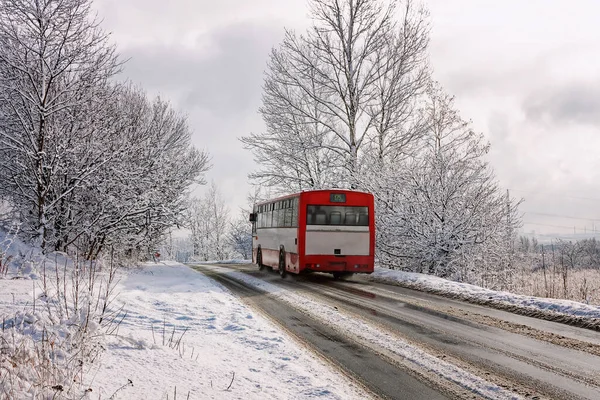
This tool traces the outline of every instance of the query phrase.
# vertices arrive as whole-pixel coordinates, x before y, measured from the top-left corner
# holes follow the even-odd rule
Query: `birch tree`
[[[268,129],[264,132],[241,139],[254,153],[256,161],[264,168],[250,176],[254,178],[263,178],[263,183],[293,187],[317,187],[324,186],[359,188],[363,153],[379,145],[381,153],[391,153],[407,146],[415,137],[414,131],[406,128],[415,99],[420,94],[429,74],[426,61],[426,53],[429,32],[426,9],[414,6],[411,0],[403,1],[401,24],[396,20],[397,2],[376,0],[310,0],[309,5],[313,25],[303,36],[287,30],[282,44],[272,51],[265,81],[262,114]]]

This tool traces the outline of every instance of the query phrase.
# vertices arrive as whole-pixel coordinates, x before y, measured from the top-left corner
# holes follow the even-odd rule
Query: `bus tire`
[[[264,265],[262,262],[262,253],[261,248],[258,248],[257,253],[257,264],[259,268],[260,271],[264,270]]]
[[[281,278],[285,278],[286,274],[287,274],[285,262],[285,253],[284,249],[282,249],[280,250],[279,261],[279,271],[278,271],[281,277]]]

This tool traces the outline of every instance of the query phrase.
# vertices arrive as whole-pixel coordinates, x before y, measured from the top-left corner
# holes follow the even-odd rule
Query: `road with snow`
[[[557,323],[526,317],[395,286],[372,282],[363,277],[355,277],[348,281],[335,281],[328,275],[315,274],[301,277],[291,275],[282,280],[277,274],[258,270],[252,265],[193,266],[239,295],[250,306],[269,316],[294,336],[382,398],[413,399],[460,398],[600,399],[600,333]]]

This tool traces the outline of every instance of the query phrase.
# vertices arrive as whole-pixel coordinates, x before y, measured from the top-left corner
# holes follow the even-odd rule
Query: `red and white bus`
[[[356,273],[372,273],[374,269],[375,239],[374,208],[374,196],[370,193],[347,190],[313,190],[285,196],[256,204],[250,216],[253,236],[253,261],[262,269],[266,266],[277,269],[283,278],[288,273],[299,274],[303,272],[322,272],[331,273],[337,278]]]

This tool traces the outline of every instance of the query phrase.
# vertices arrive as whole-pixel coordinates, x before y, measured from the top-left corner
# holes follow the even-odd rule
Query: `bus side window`
[[[332,211],[330,215],[330,224],[333,225],[341,225],[341,219],[342,221],[341,214],[339,211]]]
[[[298,225],[298,221],[299,217],[298,212],[298,198],[294,198],[292,206],[292,225],[293,227],[297,227]]]
[[[285,226],[288,227],[294,226],[292,224],[292,212],[293,212],[292,208],[286,208],[285,211]]]
[[[283,208],[280,208],[278,212],[277,227],[284,227],[285,225],[285,211],[287,211]]]

